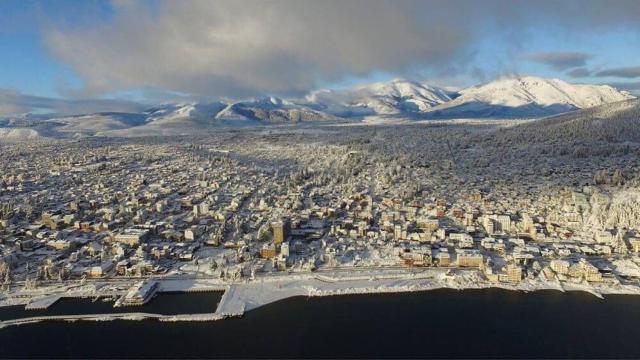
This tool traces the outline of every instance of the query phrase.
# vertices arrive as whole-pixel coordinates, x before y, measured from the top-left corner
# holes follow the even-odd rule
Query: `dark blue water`
[[[4,307],[0,307],[0,320],[5,320],[52,315],[102,314],[109,313],[120,313],[141,312],[166,315],[171,315],[187,313],[193,314],[202,313],[214,313],[223,293],[224,292],[203,292],[199,293],[162,293],[153,298],[150,302],[143,306],[117,307],[113,307],[114,301],[102,301],[102,299],[95,300],[94,298],[63,298],[48,308],[35,310],[25,310],[24,305]]]
[[[609,296],[602,300],[585,293],[563,293],[552,291],[525,293],[491,289],[487,290],[440,290],[418,293],[346,296],[318,298],[292,298],[246,313],[243,318],[204,323],[186,322],[172,323],[153,321],[78,322],[74,323],[50,322],[0,329],[0,357],[105,357],[188,358],[197,357],[252,358],[311,357],[319,358],[340,357],[357,358],[368,357],[450,357],[603,358],[640,358],[640,296]],[[186,306],[184,302],[174,307]]]

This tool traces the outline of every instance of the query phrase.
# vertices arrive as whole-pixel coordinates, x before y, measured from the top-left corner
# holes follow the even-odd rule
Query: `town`
[[[222,131],[197,136],[119,139],[103,138],[8,144],[0,148],[0,276],[5,304],[21,292],[67,282],[112,279],[215,279],[224,284],[267,277],[338,270],[387,269],[397,271],[439,268],[455,273],[457,269],[474,270],[484,284],[548,283],[640,288],[640,215],[636,148],[611,154],[585,156],[557,147],[510,143],[502,130],[485,131],[496,124],[419,125],[415,126],[264,128]],[[156,288],[138,281],[129,295],[140,303],[147,301],[140,288],[150,291]]]

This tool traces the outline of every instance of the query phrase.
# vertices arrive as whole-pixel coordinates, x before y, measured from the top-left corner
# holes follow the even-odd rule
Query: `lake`
[[[47,322],[0,329],[0,357],[174,357],[178,358],[193,357],[313,357],[317,358],[342,357],[558,357],[568,358],[640,357],[640,296],[610,295],[603,300],[586,293],[574,292],[541,291],[529,293],[492,289],[459,291],[443,289],[411,293],[338,296],[318,298],[298,297],[284,300],[246,313],[243,317],[213,322],[161,322],[157,320],[93,322]],[[177,313],[189,309],[192,297],[202,294],[181,294],[163,304]],[[140,311],[152,312],[144,307]]]

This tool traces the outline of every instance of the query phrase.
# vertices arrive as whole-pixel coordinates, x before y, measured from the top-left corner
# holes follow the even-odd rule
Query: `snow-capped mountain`
[[[361,106],[370,108],[381,114],[387,113],[410,112],[424,112],[437,105],[450,101],[455,95],[452,93],[440,88],[401,79],[397,79],[389,82],[380,82],[358,88],[354,90],[354,95],[359,95],[352,104],[356,106]]]
[[[387,115],[404,114],[413,114],[427,111],[433,107],[451,100],[458,94],[444,89],[403,79],[395,79],[387,82],[379,82],[341,91],[321,90],[310,93],[304,100],[306,105],[341,116]]]
[[[156,122],[167,122],[180,121],[185,119],[189,119],[203,121],[209,121],[213,120],[216,114],[223,109],[227,104],[220,102],[202,103],[192,102],[190,103],[164,104],[146,111],[147,117],[147,123]]]
[[[558,79],[547,79],[530,76],[517,78],[504,78],[493,81],[486,84],[461,90],[458,98],[432,109],[433,115],[437,116],[458,117],[488,117],[492,116],[499,117],[509,116],[526,117],[532,117],[548,115],[635,98],[628,93],[619,91],[612,87],[605,85],[593,85],[571,84]]]
[[[312,121],[324,121],[339,120],[336,116],[323,112],[312,109],[308,107],[278,98],[274,97],[268,97],[266,98],[237,102],[226,105],[220,112],[216,114],[215,119],[223,121],[238,121],[273,124],[276,123],[282,123]]]
[[[191,133],[195,131],[210,130],[220,127],[282,124],[306,121],[323,121],[340,120],[335,116],[291,103],[285,100],[273,97],[267,97],[258,99],[227,103],[222,102],[166,104],[146,111],[146,121],[142,125],[119,130],[99,132],[95,135],[114,136],[174,135]]]
[[[577,85],[558,80],[528,76],[519,78],[504,78],[457,92],[402,79],[375,83],[343,90],[320,90],[312,92],[302,99],[284,99],[268,97],[231,102],[198,102],[162,104],[139,113],[124,113],[110,112],[62,117],[30,114],[0,119],[0,128],[11,129],[0,132],[0,138],[71,137],[102,135],[106,136],[159,135],[185,134],[225,126],[265,125],[295,123],[299,122],[358,121],[366,117],[414,119],[445,118],[528,118],[546,116],[635,98],[629,94],[605,85]]]

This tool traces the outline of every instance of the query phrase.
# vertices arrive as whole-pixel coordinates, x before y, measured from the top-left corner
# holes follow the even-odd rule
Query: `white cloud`
[[[611,77],[632,78],[636,78],[640,77],[640,66],[633,66],[631,67],[623,67],[606,69],[598,72],[595,75],[599,77]]]
[[[59,115],[70,115],[101,112],[133,112],[140,111],[146,108],[145,105],[123,100],[99,99],[60,99],[36,96],[26,95],[14,90],[0,89],[0,116],[14,115],[27,113],[40,112],[53,113]]]
[[[527,54],[523,57],[527,60],[544,64],[549,66],[556,70],[560,71],[578,67],[584,66],[588,60],[593,56],[582,52],[572,52],[562,51],[560,52],[540,52]]]
[[[212,96],[246,96],[265,92],[286,93],[306,91],[320,80],[331,81],[346,75],[365,75],[372,71],[381,69],[400,73],[420,64],[429,64],[435,67],[441,66],[458,56],[463,59],[472,34],[461,27],[450,27],[441,20],[451,18],[449,7],[427,11],[427,4],[419,1],[281,1],[248,0],[244,1],[163,1],[155,11],[137,3],[118,3],[114,20],[91,28],[50,30],[46,36],[47,43],[55,55],[76,70],[86,80],[89,93],[144,86]]]
[[[619,0],[605,7],[597,1],[538,2],[493,0],[482,1],[394,0],[160,0],[153,2],[138,2],[119,1],[114,3],[115,14],[101,23],[71,27],[52,26],[46,30],[45,41],[54,55],[77,72],[85,81],[84,95],[90,95],[126,89],[147,88],[181,92],[201,96],[219,96],[242,97],[252,95],[301,93],[313,88],[319,82],[326,83],[348,76],[364,76],[376,70],[403,75],[416,69],[427,68],[433,73],[446,73],[465,66],[473,57],[473,47],[481,37],[497,32],[511,45],[519,47],[527,24],[540,23],[541,19],[564,24],[569,28],[596,29],[601,26],[632,24],[640,14],[638,2]]]

